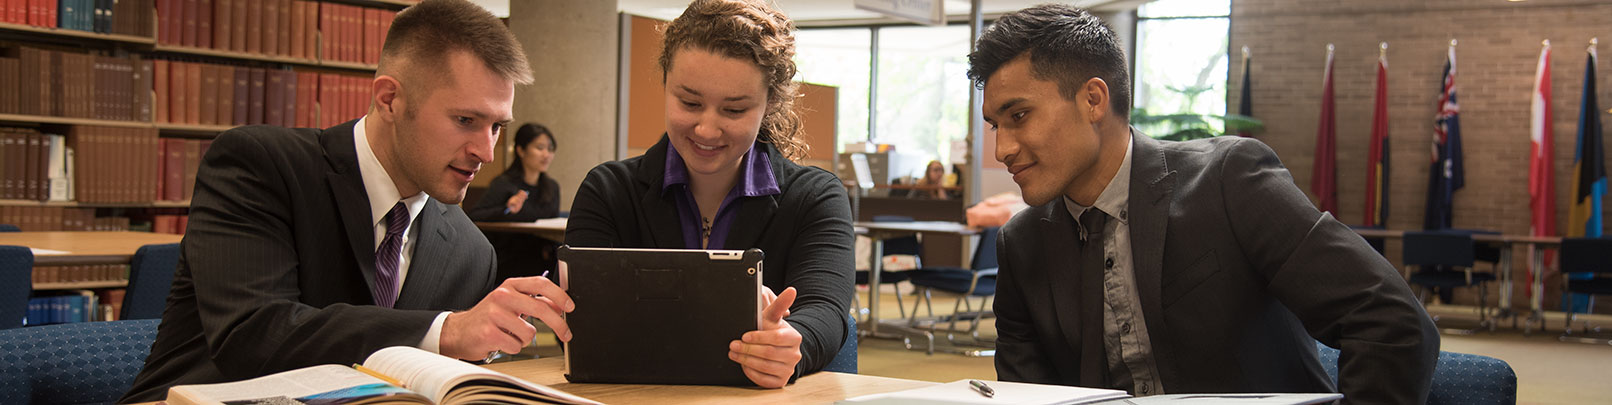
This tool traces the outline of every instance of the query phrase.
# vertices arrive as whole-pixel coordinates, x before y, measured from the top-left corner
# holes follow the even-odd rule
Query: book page
[[[473,380],[487,380],[501,382],[551,398],[558,402],[574,404],[598,404],[596,402],[545,386],[536,384],[501,373],[412,347],[395,346],[379,350],[366,359],[364,366],[405,383],[405,387],[421,394],[437,403],[443,403],[453,389]]]
[[[168,402],[176,404],[227,402],[278,397],[298,398],[355,387],[377,384],[386,385],[383,381],[346,366],[330,364],[288,371],[248,380],[230,383],[176,386],[170,389]]]

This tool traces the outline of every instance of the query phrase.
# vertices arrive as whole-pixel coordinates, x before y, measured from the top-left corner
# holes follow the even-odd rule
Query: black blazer
[[[374,306],[370,286],[374,280],[373,235],[368,199],[357,167],[352,121],[324,130],[255,126],[232,129],[219,135],[208,150],[197,176],[188,229],[182,243],[181,258],[154,346],[130,392],[120,402],[156,401],[162,399],[171,385],[223,382],[250,378],[311,365],[359,363],[380,347],[418,345],[440,311],[469,309],[493,288],[494,256],[489,244],[458,207],[429,199],[413,225],[419,227],[408,275],[393,310]]]
[[[467,215],[475,221],[513,222],[527,222],[545,218],[558,217],[560,194],[558,183],[545,173],[541,174],[536,186],[526,185],[518,173],[520,169],[512,167],[509,170],[493,179],[488,189]],[[520,211],[505,214],[507,200],[521,190],[528,191],[528,197]]]
[[[1335,390],[1319,363],[1312,339],[1342,350],[1339,383],[1347,401],[1362,403],[1424,403],[1427,397],[1439,346],[1437,330],[1399,273],[1361,238],[1329,214],[1318,213],[1268,146],[1252,139],[1232,137],[1186,142],[1160,142],[1133,130],[1132,168],[1128,210],[1136,286],[1161,380],[1168,393],[1237,392],[1329,392]],[[1001,380],[1101,387],[1108,381],[1102,336],[1102,269],[1081,269],[1074,223],[1061,198],[1015,215],[999,234],[999,286],[995,308],[998,332],[997,371]]]
[[[780,190],[780,195],[738,198],[738,215],[722,249],[760,248],[765,252],[763,284],[777,292],[793,285],[799,294],[786,319],[803,337],[801,355],[794,377],[818,371],[834,357],[845,340],[848,305],[853,290],[854,240],[849,202],[839,178],[817,167],[803,167],[787,160],[773,146],[765,143]],[[642,156],[602,164],[592,169],[584,180],[573,203],[566,233],[566,244],[581,247],[685,248],[682,230],[672,194],[662,194],[668,141],[665,136]]]

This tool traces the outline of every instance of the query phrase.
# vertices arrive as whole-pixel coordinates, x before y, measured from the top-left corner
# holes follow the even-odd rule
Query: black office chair
[[[910,255],[916,258],[921,256],[922,248],[921,241],[917,235],[903,237],[884,239],[883,256],[902,255]],[[887,269],[880,274],[880,285],[892,285],[896,292],[895,296],[902,318],[907,317],[899,283],[910,280],[911,271],[891,271]],[[914,222],[913,217],[889,215],[877,215],[873,217],[873,222]],[[860,286],[869,284],[872,270],[855,270],[855,283]],[[871,309],[862,307],[858,293],[853,295],[852,306],[857,315],[865,319],[867,312]],[[876,257],[872,260],[883,260],[883,257]]]
[[[15,225],[11,224],[0,224],[0,232],[19,232],[21,231],[19,227]]]
[[[1562,277],[1565,292],[1591,295],[1588,307],[1593,312],[1595,295],[1612,295],[1612,239],[1602,238],[1564,238],[1560,251],[1560,270],[1564,273],[1593,273],[1593,278],[1576,280],[1571,277]],[[1612,341],[1604,338],[1572,337],[1572,325],[1576,319],[1576,314],[1571,305],[1563,309],[1566,313],[1563,335],[1559,339],[1563,341],[1577,341],[1589,343],[1604,344]],[[1593,331],[1599,332],[1601,328],[1593,328],[1586,322],[1582,331],[1587,335]]]
[[[146,245],[137,250],[130,265],[129,280],[119,319],[129,320],[134,319],[160,319],[165,308],[180,255],[180,243]]]
[[[0,246],[0,330],[23,327],[27,311],[28,303],[32,288],[32,271],[34,260],[31,248],[20,246]]]
[[[990,300],[994,295],[998,268],[996,251],[998,228],[983,228],[969,269],[944,267],[919,269],[911,278],[912,284],[919,289],[931,322],[928,326],[932,332],[946,332],[948,340],[955,342],[954,333],[965,333],[976,342],[982,342],[978,334],[978,328],[981,318],[990,317]],[[932,292],[937,290],[959,296],[951,314],[943,317],[935,317],[931,300]],[[920,325],[916,308],[908,323],[916,326]],[[980,297],[980,303],[977,312],[973,307],[970,297]],[[969,321],[967,328],[958,328],[958,320]],[[937,328],[941,322],[948,322],[947,328]]]
[[[1479,294],[1479,326],[1473,329],[1449,331],[1456,333],[1469,333],[1485,328],[1492,332],[1495,326],[1487,299],[1487,283],[1497,279],[1493,272],[1474,272],[1473,267],[1476,260],[1476,248],[1472,239],[1472,231],[1431,231],[1405,232],[1403,240],[1403,261],[1409,273],[1411,265],[1420,267],[1419,271],[1410,272],[1409,283],[1421,287],[1419,297],[1425,304],[1429,288],[1446,288],[1477,287]]]

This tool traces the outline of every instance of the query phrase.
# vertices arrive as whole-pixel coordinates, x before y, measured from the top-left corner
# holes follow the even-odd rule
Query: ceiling
[[[807,26],[812,25],[850,23],[885,23],[897,21],[873,12],[857,9],[852,0],[772,0],[799,25]],[[1120,8],[1130,9],[1146,0],[982,0],[985,15],[1003,14],[1039,4],[1051,2],[1064,3],[1080,7],[1104,11]],[[626,13],[667,20],[677,17],[688,4],[690,0],[618,0],[618,9]],[[944,0],[943,10],[951,17],[966,17],[970,10],[970,2],[966,0]]]

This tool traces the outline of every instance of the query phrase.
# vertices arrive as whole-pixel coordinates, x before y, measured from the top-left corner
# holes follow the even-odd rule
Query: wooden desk
[[[869,222],[859,221],[854,223],[855,233],[871,237],[873,244],[873,259],[870,264],[868,299],[869,310],[867,320],[858,325],[859,330],[865,331],[865,335],[880,338],[906,338],[910,335],[920,335],[929,340],[929,349],[933,349],[933,337],[930,333],[909,328],[904,325],[883,325],[887,328],[895,328],[905,334],[880,334],[881,323],[879,319],[879,297],[880,275],[882,271],[884,239],[894,238],[925,233],[936,233],[966,236],[978,234],[978,230],[961,223],[940,221],[898,222]]]
[[[163,234],[144,232],[0,232],[0,245],[13,245],[39,249],[47,249],[61,252],[36,253],[34,260],[36,266],[93,265],[104,264],[126,264],[130,262],[134,253],[142,246],[151,244],[179,243],[183,235]]]
[[[1479,233],[1475,233],[1471,235],[1474,242],[1498,245],[1501,254],[1499,271],[1500,293],[1499,301],[1500,313],[1497,318],[1513,317],[1513,328],[1516,324],[1512,309],[1514,277],[1512,273],[1513,245],[1527,245],[1532,253],[1538,249],[1558,248],[1562,241],[1562,237]],[[1542,304],[1544,283],[1542,271],[1535,271],[1530,282],[1530,315],[1524,323],[1524,334],[1531,333],[1534,323],[1538,323],[1542,330],[1544,325]],[[1355,228],[1356,233],[1367,238],[1402,238],[1407,231],[1383,229]],[[1540,269],[1544,267],[1542,254],[1530,254],[1532,268]]]
[[[703,404],[825,404],[844,399],[863,395],[896,391],[930,386],[936,384],[931,382],[829,372],[822,372],[802,377],[795,383],[781,389],[764,389],[749,387],[618,384],[575,384],[566,382],[563,373],[563,359],[558,357],[490,364],[488,368],[600,402],[611,404],[653,403],[662,404],[696,403]]]
[[[476,226],[484,232],[509,232],[533,234],[552,241],[563,244],[565,231],[568,222],[567,218],[561,217],[559,218],[548,218],[530,222],[474,222]]]

